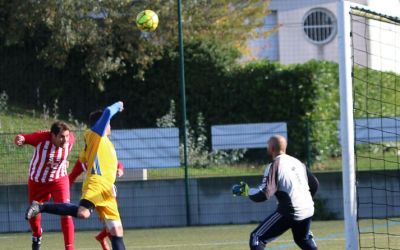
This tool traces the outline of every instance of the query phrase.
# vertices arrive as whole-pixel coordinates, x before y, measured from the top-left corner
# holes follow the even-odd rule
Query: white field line
[[[168,244],[158,245],[136,246],[127,246],[126,249],[165,249],[169,248],[186,247],[190,248],[191,247],[213,246],[219,246],[240,245],[246,245],[247,247],[248,241],[231,241],[229,242],[215,242],[205,243],[177,244]],[[290,240],[276,240],[272,241],[279,244],[280,243],[284,244],[291,243],[295,244],[293,240],[292,239]],[[343,237],[339,237],[337,238],[324,239],[320,241],[343,241],[344,239]],[[96,247],[94,248],[80,248],[80,250],[94,250],[99,249]],[[318,245],[318,238],[316,238],[316,241]]]

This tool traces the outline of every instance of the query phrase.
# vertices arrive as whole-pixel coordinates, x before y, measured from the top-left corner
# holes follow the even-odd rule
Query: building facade
[[[266,39],[257,39],[250,42],[252,50],[253,57],[260,59],[267,59],[279,62],[283,64],[303,63],[312,59],[332,61],[338,62],[338,33],[337,6],[340,0],[271,0],[269,7],[270,13],[265,19],[265,30],[270,30],[275,27],[278,27],[276,31]],[[395,10],[400,10],[400,0],[353,0],[352,2],[369,6],[375,9],[398,15]],[[367,31],[377,38],[383,39],[381,34],[371,31]],[[381,41],[375,44],[382,51]],[[355,27],[364,32],[365,27]],[[371,43],[370,50],[374,50],[374,45]],[[392,54],[393,47],[387,49]],[[362,41],[354,41],[357,43],[362,43]]]

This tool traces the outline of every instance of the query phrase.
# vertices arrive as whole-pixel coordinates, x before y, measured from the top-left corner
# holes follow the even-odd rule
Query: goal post
[[[357,211],[356,193],[355,170],[354,137],[353,97],[352,90],[352,79],[351,75],[352,71],[351,56],[351,42],[350,35],[351,31],[350,16],[350,3],[340,0],[338,7],[338,14],[339,66],[340,106],[340,123],[342,154],[342,173],[344,220],[345,228],[344,232],[345,236],[345,250],[358,250]]]
[[[400,232],[392,225],[400,225],[400,179],[396,173],[400,171],[400,97],[400,63],[400,19],[379,9],[349,2],[340,0],[337,7],[338,19],[338,41],[340,100],[340,138],[342,149],[342,170],[345,250],[368,249],[398,249],[392,247],[399,247]],[[367,176],[359,170],[369,170],[368,180],[364,179],[360,185],[359,176]],[[359,162],[369,162],[369,168],[359,167]],[[368,224],[360,226],[362,220],[369,220]],[[374,173],[379,170],[380,180]],[[379,151],[379,155],[374,151]]]

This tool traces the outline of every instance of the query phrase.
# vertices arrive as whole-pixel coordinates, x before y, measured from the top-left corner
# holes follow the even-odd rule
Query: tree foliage
[[[168,48],[175,49],[178,41],[177,18],[177,0],[151,0],[147,1],[123,0],[110,0],[106,1],[90,0],[81,1],[75,0],[51,1],[47,0],[14,1],[0,0],[0,38],[3,45],[22,45],[29,43],[36,45],[37,56],[52,67],[63,68],[70,58],[72,53],[79,54],[83,61],[82,73],[89,75],[90,79],[102,86],[105,79],[109,78],[112,73],[129,74],[141,78],[154,61],[160,59]],[[263,25],[263,18],[267,13],[268,0],[221,0],[217,1],[207,0],[183,1],[183,21],[184,39],[199,39],[214,40],[243,49],[245,48],[247,39],[256,35],[266,35],[262,33],[256,33],[256,28]],[[158,13],[160,20],[159,28],[155,32],[143,33],[137,29],[134,21],[137,13],[144,9],[152,9]],[[131,67],[135,67],[134,72],[126,72]]]

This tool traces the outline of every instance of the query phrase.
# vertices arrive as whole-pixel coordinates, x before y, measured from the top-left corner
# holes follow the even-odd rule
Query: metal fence
[[[260,175],[264,166],[270,160],[266,153],[266,142],[272,134],[281,134],[288,138],[290,146],[290,133],[285,122],[273,123],[236,124],[212,126],[204,130],[210,132],[203,135],[189,136],[188,145],[188,172],[190,178],[202,177]],[[177,178],[184,178],[185,167],[183,163],[183,145],[179,137],[179,128],[149,128],[145,129],[115,129],[110,137],[116,148],[118,158],[123,164],[126,170],[122,180],[143,180]],[[34,151],[34,147],[27,145],[18,148],[13,142],[17,132],[11,133],[0,133],[0,184],[22,184],[26,182],[27,178],[28,167]],[[83,147],[82,130],[73,129],[76,139],[69,158],[69,169],[71,169],[78,157],[80,151]],[[315,159],[317,164],[318,160],[310,148],[316,148],[312,145],[299,145],[302,152],[292,153],[298,157],[305,155],[304,159]],[[306,135],[304,142],[312,142],[311,134]],[[199,138],[204,141],[199,143]],[[27,133],[34,131],[23,131]]]
[[[241,180],[245,180],[252,186],[258,185],[261,180],[265,165],[269,160],[266,153],[265,143],[269,136],[278,133],[287,137],[290,144],[297,139],[290,136],[303,136],[303,143],[295,146],[291,154],[300,158],[307,162],[323,181],[320,192],[317,196],[319,207],[317,211],[331,218],[341,218],[342,214],[341,199],[341,156],[335,153],[340,151],[339,132],[336,119],[311,124],[301,133],[290,130],[297,125],[293,122],[243,124],[230,124],[206,127],[204,135],[190,136],[188,142],[189,164],[186,169],[182,163],[182,145],[179,135],[179,128],[114,129],[111,138],[116,148],[118,156],[125,166],[125,175],[117,180],[120,209],[126,228],[169,226],[239,223],[249,223],[262,218],[276,206],[272,203],[254,204],[247,199],[232,197],[230,187]],[[4,232],[29,230],[28,225],[23,218],[24,211],[27,205],[27,179],[28,166],[34,150],[32,146],[17,147],[13,142],[16,132],[0,134],[0,214],[3,219],[0,231]],[[82,134],[83,130],[75,128],[76,141],[69,158],[71,169],[83,145]],[[59,230],[59,222],[55,216],[43,216],[43,223],[47,230]],[[93,229],[101,227],[95,215],[89,224],[83,221],[76,221],[77,229]],[[71,189],[71,202],[79,202],[82,176]],[[314,131],[308,127],[326,127],[326,131]],[[382,167],[377,165],[372,168],[369,163],[367,170],[373,171]],[[252,211],[246,217],[242,211]],[[324,132],[329,132],[329,141]],[[200,144],[197,138],[205,140]],[[332,196],[332,190],[338,195]],[[366,145],[360,144],[361,150]]]
[[[269,159],[266,152],[266,142],[272,134],[283,134],[288,140],[289,144],[288,153],[302,160],[314,171],[341,171],[341,149],[339,139],[340,132],[337,120],[315,121],[300,131],[293,131],[293,127],[298,127],[296,122],[291,121],[285,122],[238,124],[231,124],[212,126],[203,128],[204,134],[189,134],[187,147],[188,155],[188,166],[183,165],[183,146],[179,128],[114,129],[111,138],[116,148],[118,157],[125,167],[125,175],[121,180],[147,180],[177,178],[185,178],[185,170],[190,178],[228,176],[237,176],[260,175]],[[16,132],[10,133],[0,133],[0,185],[26,183],[28,166],[34,151],[33,147],[29,145],[18,147],[13,143]],[[397,151],[390,150],[397,139],[384,136],[393,134],[393,119],[385,118],[374,118],[374,122],[378,122],[382,127],[381,131],[372,126],[362,126],[365,119],[356,119],[357,146],[359,152],[372,152],[379,157],[384,152],[386,158],[397,157]],[[69,157],[69,165],[71,169],[78,157],[80,151],[83,147],[82,130],[76,127],[73,131],[77,139]],[[376,143],[376,147],[362,143],[364,141],[375,140],[380,139],[381,143]],[[383,166],[368,164],[365,170],[381,169]],[[363,170],[363,162],[359,162],[359,168]],[[37,129],[44,129],[37,125]]]

